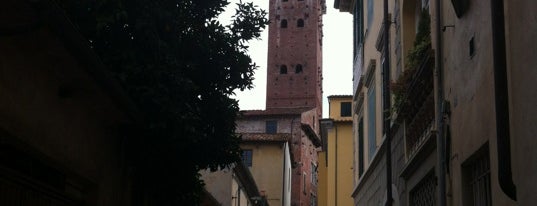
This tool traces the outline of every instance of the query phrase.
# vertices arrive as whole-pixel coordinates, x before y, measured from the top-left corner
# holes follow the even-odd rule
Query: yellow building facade
[[[342,206],[353,205],[353,199],[351,196],[353,189],[353,171],[354,167],[353,160],[353,146],[354,144],[352,136],[352,95],[328,96],[329,106],[329,119],[321,119],[323,145],[323,149],[319,153],[319,178],[318,205],[323,206]]]
[[[241,144],[243,151],[251,151],[251,165],[249,165],[249,169],[257,183],[258,183],[261,194],[266,198],[269,205],[290,205],[290,184],[291,166],[289,154],[289,150],[287,142],[283,142],[261,143],[253,141],[246,141]]]

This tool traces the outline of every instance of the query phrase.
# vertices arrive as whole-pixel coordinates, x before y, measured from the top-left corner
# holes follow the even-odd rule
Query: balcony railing
[[[406,141],[407,157],[412,157],[421,147],[431,135],[434,127],[434,106],[433,77],[434,59],[432,49],[426,52],[421,62],[416,70],[404,85],[405,90],[403,98],[398,108],[398,116],[405,124],[405,137]]]
[[[434,123],[434,113],[432,101],[430,102],[432,103],[425,106],[429,108],[425,108],[419,112],[420,117],[414,119],[406,128],[406,137],[407,153],[408,157],[412,157],[416,153],[432,134]]]
[[[406,120],[413,119],[414,117],[433,89],[433,72],[434,62],[433,53],[431,49],[430,52],[426,52],[426,54],[422,59],[421,63],[411,77],[408,82],[403,82],[405,90],[403,98],[403,101],[400,102],[401,105],[397,105],[398,109],[398,115]]]

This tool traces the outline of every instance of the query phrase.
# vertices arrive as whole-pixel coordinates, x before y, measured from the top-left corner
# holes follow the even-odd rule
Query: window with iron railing
[[[491,206],[491,189],[489,153],[488,148],[488,144],[486,144],[464,163],[462,168],[463,172],[463,194],[464,206]]]
[[[433,172],[432,171],[427,175],[410,191],[409,200],[410,204],[408,205],[417,206],[435,206],[436,204],[436,178]]]

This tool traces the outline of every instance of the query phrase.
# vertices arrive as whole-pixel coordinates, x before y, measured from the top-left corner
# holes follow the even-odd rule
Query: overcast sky
[[[323,18],[324,27],[323,30],[323,92],[323,118],[328,118],[328,105],[327,96],[334,95],[352,95],[352,15],[348,13],[343,13],[333,8],[334,0],[326,0],[327,11]],[[262,35],[261,40],[250,42],[249,54],[259,67],[254,76],[254,89],[242,92],[238,91],[236,97],[239,101],[240,110],[265,109],[266,93],[266,79],[268,30],[265,30]],[[227,24],[230,16],[234,14],[235,3],[240,0],[230,0],[231,4],[221,17],[221,23]],[[269,0],[243,0],[243,2],[253,2],[263,9],[268,11]]]

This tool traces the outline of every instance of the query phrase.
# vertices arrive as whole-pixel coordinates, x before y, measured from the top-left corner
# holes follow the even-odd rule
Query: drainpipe
[[[294,123],[297,118],[298,117],[293,117],[293,119],[292,119],[290,124],[291,128],[291,137],[290,141],[287,141],[291,144],[289,144],[290,156],[295,154],[291,151],[293,150],[295,146],[293,146],[294,142],[293,144],[294,138]],[[291,167],[293,170],[295,166],[295,162],[291,161],[290,164],[291,162]],[[289,159],[294,160],[295,160],[295,157]]]
[[[336,124],[334,124],[335,130],[335,165],[335,194],[336,196],[334,197],[335,201],[335,206],[339,205],[338,204],[338,197],[337,199],[338,191],[338,155],[338,129]]]
[[[384,22],[383,20],[384,27],[383,42],[384,40],[383,49],[383,57],[384,55],[383,67],[383,128],[385,136],[386,148],[386,190],[387,194],[386,198],[386,206],[391,206],[393,201],[392,196],[392,167],[391,160],[392,156],[391,151],[391,108],[391,99],[389,87],[390,79],[390,64],[389,39],[391,19],[389,19],[388,10],[388,0],[384,0],[383,11],[384,9]]]
[[[435,41],[436,45],[435,54],[435,68],[434,73],[436,93],[436,127],[437,131],[436,138],[437,150],[438,188],[438,192],[437,196],[438,200],[438,206],[446,206],[446,183],[445,150],[444,127],[444,111],[443,74],[443,67],[442,60],[443,56],[442,37],[442,32],[441,28],[442,24],[442,10],[441,6],[442,2],[439,0],[435,0],[435,16],[437,21],[435,25]]]
[[[494,76],[495,108],[496,120],[498,169],[498,176],[500,187],[505,194],[510,198],[515,201],[517,200],[516,192],[516,188],[512,178],[511,164],[510,131],[509,110],[507,76],[506,50],[504,10],[503,0],[491,0],[491,13],[492,35],[493,58]]]
[[[283,145],[284,150],[283,155],[284,153],[283,158],[284,159],[282,169],[283,167],[282,186],[282,194],[281,198],[282,196],[282,205],[285,205],[286,197],[285,199],[286,191],[285,189],[287,188],[286,180],[288,181],[290,180],[286,179],[286,173],[287,175],[286,166],[287,161],[286,156],[286,152],[285,152],[287,148],[284,142]]]
[[[298,117],[293,117],[290,124],[291,130],[291,138],[288,142],[288,147],[290,158],[290,168],[292,172],[291,173],[289,176],[289,184],[293,185],[292,184],[292,176],[294,175],[295,163],[295,157],[292,155],[295,155],[293,150],[295,146],[293,146],[294,136],[294,123],[297,118]],[[283,191],[285,191],[285,188],[283,188],[282,191],[282,205],[284,205],[285,204],[284,199],[285,195]],[[293,201],[292,198],[293,195],[291,190],[291,194],[289,197],[291,202]],[[284,171],[284,176],[285,175],[287,171]],[[285,164],[284,166],[284,170],[285,170]],[[285,183],[284,186],[285,187],[286,187]]]

